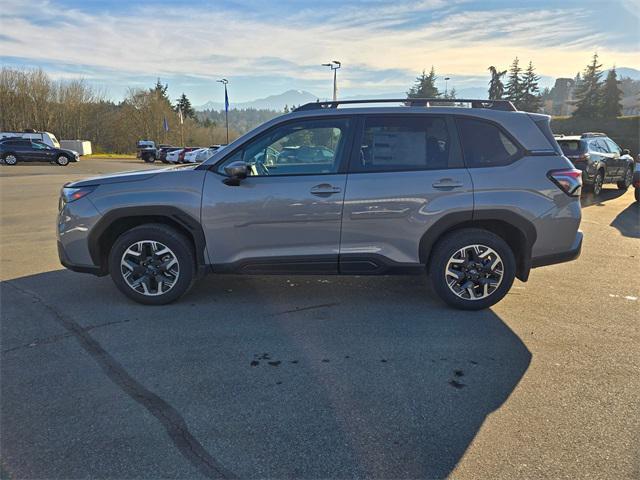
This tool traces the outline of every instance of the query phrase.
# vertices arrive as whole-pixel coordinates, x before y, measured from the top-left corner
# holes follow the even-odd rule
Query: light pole
[[[446,77],[444,78],[445,82],[445,98],[449,97],[448,96],[448,82],[450,79],[450,77]]]
[[[229,142],[229,136],[228,115],[228,111],[229,103],[227,89],[228,80],[225,78],[216,81],[224,85],[225,105],[225,112],[226,134],[226,143],[228,146]]]
[[[334,60],[328,63],[322,64],[322,66],[326,66],[330,67],[333,72],[333,102],[337,101],[337,70],[342,67],[341,66],[341,62]]]

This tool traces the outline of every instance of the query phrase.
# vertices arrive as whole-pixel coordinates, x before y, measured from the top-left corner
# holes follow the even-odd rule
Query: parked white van
[[[20,132],[16,131],[4,131],[0,132],[0,141],[5,138],[14,137],[18,137],[30,139],[39,141],[48,145],[55,148],[61,148],[60,144],[58,140],[55,135],[49,132],[39,132],[35,130],[29,129]]]

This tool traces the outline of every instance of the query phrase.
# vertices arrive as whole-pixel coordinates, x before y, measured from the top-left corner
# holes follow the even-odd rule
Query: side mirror
[[[623,155],[630,155],[630,150],[628,149],[623,149],[622,152]]]
[[[235,161],[224,167],[224,171],[229,176],[224,181],[224,183],[230,186],[238,186],[241,180],[245,179],[248,175],[249,171],[249,167],[247,163],[243,161]]]

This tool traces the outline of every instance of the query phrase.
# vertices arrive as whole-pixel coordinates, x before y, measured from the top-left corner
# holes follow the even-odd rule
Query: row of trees
[[[576,108],[572,115],[578,118],[613,118],[622,115],[622,91],[620,87],[621,82],[618,80],[615,67],[609,71],[604,82],[602,79],[603,74],[602,65],[598,63],[598,55],[595,53],[590,64],[585,69],[581,77],[579,73],[576,78],[576,83],[574,94],[575,101],[573,103]]]
[[[436,85],[436,82],[438,78],[434,67],[432,66],[428,74],[423,70],[421,74],[416,79],[414,84],[407,93],[407,98],[433,98],[456,99],[456,92],[454,87],[450,91],[440,92]]]
[[[106,100],[105,95],[82,80],[54,81],[41,70],[19,70],[4,67],[0,71],[0,131],[21,131],[29,128],[53,132],[58,138],[91,140],[94,151],[103,152],[126,153],[134,151],[137,139],[147,139],[179,145],[184,135],[184,143],[188,145],[205,145],[226,142],[226,133],[223,124],[209,120],[204,121],[198,118],[185,94],[173,104],[168,97],[167,86],[158,82],[150,89],[130,89],[124,100],[118,103]],[[236,133],[232,130],[229,136],[236,137]],[[164,130],[165,120],[169,130]],[[182,125],[179,112],[182,112]]]
[[[520,60],[516,56],[509,70],[499,70],[494,66],[488,67],[491,77],[489,84],[489,99],[495,100],[500,99],[510,100],[518,110],[532,112],[536,112],[540,110],[542,103],[539,82],[540,78],[536,73],[532,62],[530,60],[527,67],[524,71],[520,64]],[[503,83],[502,78],[508,74],[506,87]]]

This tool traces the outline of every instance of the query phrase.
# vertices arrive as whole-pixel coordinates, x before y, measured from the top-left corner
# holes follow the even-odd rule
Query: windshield
[[[53,146],[57,147],[55,148],[60,148],[60,146],[59,142],[55,136],[56,135],[50,134],[50,138],[52,142]]]

